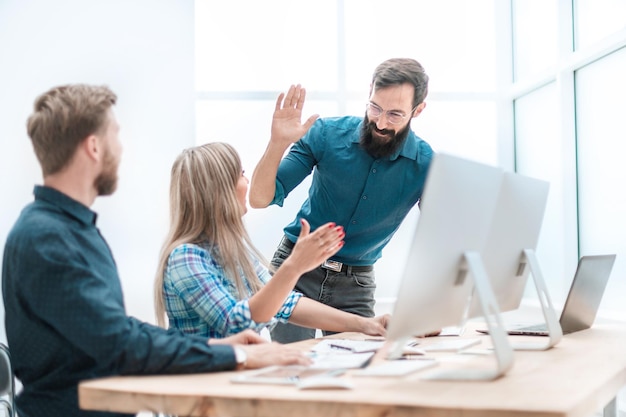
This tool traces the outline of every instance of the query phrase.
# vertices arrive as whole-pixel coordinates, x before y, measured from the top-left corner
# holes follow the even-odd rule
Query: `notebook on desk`
[[[343,339],[322,339],[308,352],[313,364],[307,365],[296,365],[272,366],[239,374],[232,378],[230,382],[239,383],[262,384],[297,385],[311,378],[322,378],[339,376],[349,369],[364,368],[368,366],[376,351],[384,341],[354,341]]]
[[[580,259],[559,321],[563,334],[567,334],[590,328],[596,317],[615,259],[616,254],[606,255],[584,256]],[[545,322],[540,324],[522,326],[506,329],[509,335],[549,336]],[[487,333],[487,329],[479,329],[478,332]]]

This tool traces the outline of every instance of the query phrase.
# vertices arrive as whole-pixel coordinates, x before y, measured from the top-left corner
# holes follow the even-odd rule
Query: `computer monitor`
[[[550,333],[550,338],[539,343],[519,343],[513,346],[520,349],[545,349],[551,347],[561,339],[562,334],[535,253],[539,238],[548,196],[549,186],[548,182],[511,172],[505,172],[500,189],[489,232],[481,256],[486,272],[499,307],[500,312],[511,311],[519,308],[529,275],[532,276]],[[477,316],[482,310],[476,297],[471,304],[469,316]]]
[[[428,175],[420,207],[420,214],[399,288],[398,294],[387,332],[387,339],[393,343],[389,354],[391,358],[400,356],[404,344],[409,338],[439,330],[443,327],[461,324],[467,314],[474,287],[480,281],[479,293],[483,295],[483,314],[498,313],[497,304],[490,290],[480,259],[480,253],[484,247],[493,218],[503,177],[502,169],[442,153],[434,156]],[[512,359],[503,329],[497,332],[496,350],[505,351],[499,358],[498,370],[485,378],[492,378],[500,375],[510,367]],[[484,379],[480,376],[465,375],[471,379]]]
[[[526,249],[536,250],[548,196],[549,183],[536,179],[510,172],[505,172],[486,243],[482,251],[483,261],[501,312],[513,310],[519,308],[530,269],[527,265],[523,252]]]

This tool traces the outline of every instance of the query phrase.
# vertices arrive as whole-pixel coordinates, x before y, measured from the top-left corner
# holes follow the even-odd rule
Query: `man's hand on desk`
[[[257,333],[251,330],[245,330],[241,332],[232,336],[220,339],[210,339],[208,343],[211,344],[226,344],[230,345],[241,344],[245,345],[252,344],[257,344],[268,343],[267,340],[262,337]]]
[[[308,365],[312,364],[312,360],[300,349],[295,348],[273,342],[264,344],[239,346],[238,347],[245,351],[247,356],[247,360],[243,369],[253,369],[276,365]]]
[[[247,330],[229,337],[221,339],[211,339],[209,344],[226,344],[235,346],[245,352],[246,359],[244,366],[240,369],[254,369],[274,365],[308,365],[313,362],[302,350],[276,343],[270,343],[265,339],[252,330]]]

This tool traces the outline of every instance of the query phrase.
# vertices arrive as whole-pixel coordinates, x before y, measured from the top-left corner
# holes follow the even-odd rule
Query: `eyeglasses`
[[[380,107],[373,103],[368,103],[366,106],[367,114],[370,119],[376,119],[380,117],[384,112],[388,122],[392,124],[399,124],[403,122],[408,116],[408,115],[398,111],[385,111]],[[417,106],[411,110],[410,114],[412,114],[417,107]]]

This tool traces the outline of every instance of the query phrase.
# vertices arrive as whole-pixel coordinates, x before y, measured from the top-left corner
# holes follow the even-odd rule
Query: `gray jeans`
[[[295,290],[307,297],[344,311],[367,317],[374,317],[375,293],[376,286],[374,270],[363,272],[337,272],[319,267],[299,277]],[[282,343],[289,343],[314,338],[316,329],[312,329],[286,323],[278,323],[271,332],[272,340]],[[277,269],[291,253],[291,247],[282,240],[270,263]],[[324,336],[335,332],[323,331]]]

